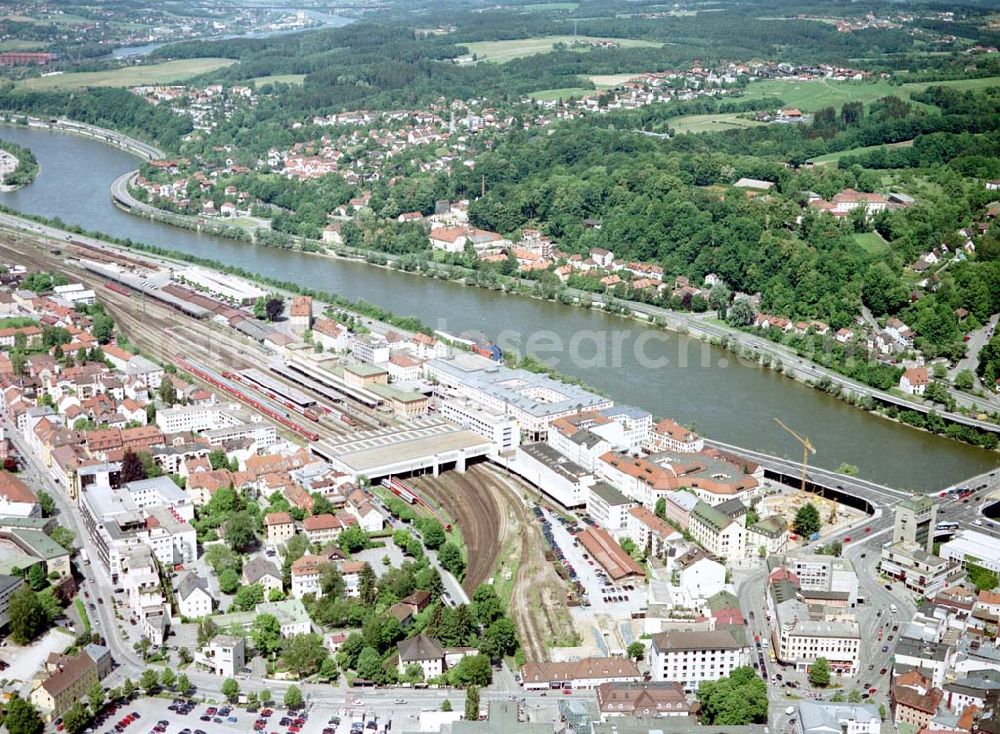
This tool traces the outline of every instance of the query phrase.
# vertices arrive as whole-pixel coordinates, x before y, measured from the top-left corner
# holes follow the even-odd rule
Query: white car
[[[398,698],[393,702],[397,705],[405,705],[407,702],[407,700],[403,698]]]

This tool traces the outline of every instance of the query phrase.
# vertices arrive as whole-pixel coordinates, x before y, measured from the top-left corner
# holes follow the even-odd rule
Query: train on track
[[[411,487],[396,477],[389,477],[382,479],[381,484],[392,493],[407,503],[411,505],[417,504],[427,509],[438,522],[439,522],[446,532],[452,530],[452,526],[441,514],[437,509],[432,506],[425,500]]]
[[[118,283],[112,281],[108,281],[103,284],[106,288],[126,297],[132,297],[132,291],[126,287]]]
[[[224,373],[220,374],[178,353],[175,357],[177,366],[260,412],[279,424],[312,441],[318,441],[321,437],[319,433],[308,427],[301,425],[292,419],[291,413],[282,407],[265,398],[259,398],[250,393],[245,389],[233,383]]]

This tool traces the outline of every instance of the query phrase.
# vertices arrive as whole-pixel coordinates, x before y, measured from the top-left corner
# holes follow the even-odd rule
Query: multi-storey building
[[[688,691],[696,690],[701,682],[717,680],[728,675],[736,668],[745,664],[747,649],[730,630],[718,629],[713,631],[696,631],[674,630],[652,635],[651,669],[653,681],[671,681],[679,683]]]

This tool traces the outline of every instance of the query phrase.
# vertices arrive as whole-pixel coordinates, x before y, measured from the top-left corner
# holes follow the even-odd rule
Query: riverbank
[[[30,150],[12,142],[0,139],[0,183],[0,191],[11,192],[31,183],[36,177],[40,169],[37,160]]]
[[[402,267],[408,260],[379,252],[346,247],[288,235],[289,242],[298,244],[299,252],[330,258],[352,260],[383,268],[448,280],[462,285],[484,287],[506,295],[516,295],[578,307],[597,309],[639,321],[719,347],[760,368],[768,369],[824,392],[851,405],[899,422],[904,425],[991,450],[1000,447],[1000,425],[956,412],[937,411],[933,405],[904,397],[860,383],[766,338],[686,312],[673,311],[648,304],[565,288],[551,295],[544,293],[538,281],[497,274],[488,287],[481,282],[482,271],[460,266],[420,260],[415,268]],[[244,229],[241,236],[231,237],[226,231],[238,229],[215,223],[211,219],[168,212],[136,199],[128,188],[136,173],[131,171],[115,180],[110,191],[115,205],[131,214],[172,225],[252,243],[255,239]]]
[[[138,157],[148,160],[161,158],[165,155],[162,150],[151,144],[112,130],[69,120],[37,118],[14,112],[0,111],[0,121],[4,125],[62,132],[92,139],[119,149]]]

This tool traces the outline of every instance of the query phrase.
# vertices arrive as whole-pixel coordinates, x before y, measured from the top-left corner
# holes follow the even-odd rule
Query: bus
[[[957,530],[959,527],[959,523],[952,521],[944,521],[936,524],[935,529],[939,531]]]

